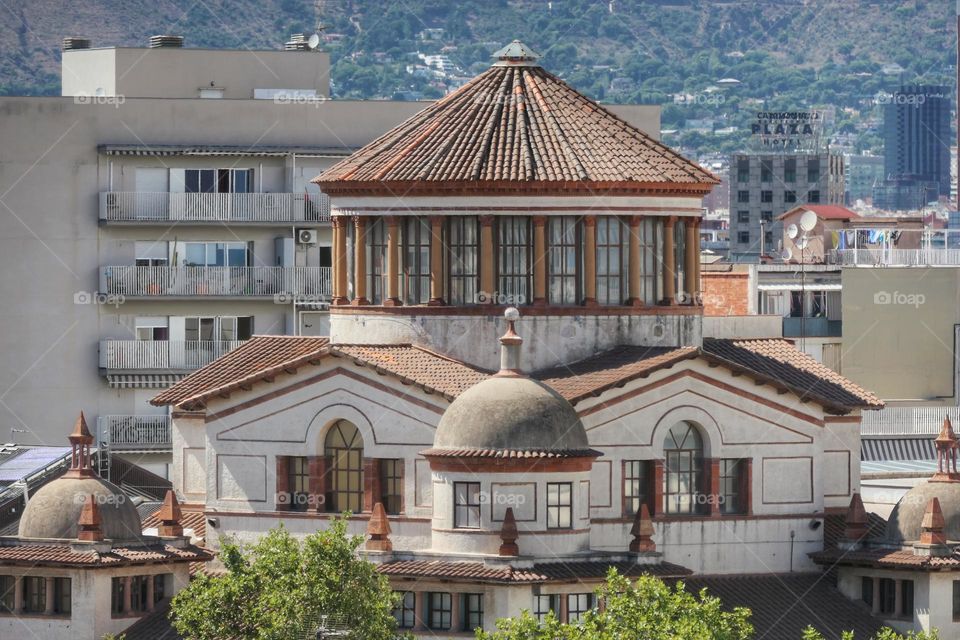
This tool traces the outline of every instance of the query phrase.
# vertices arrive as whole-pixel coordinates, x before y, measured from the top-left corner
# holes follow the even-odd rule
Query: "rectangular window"
[[[773,192],[770,190],[762,190],[761,193],[761,203],[773,203]]]
[[[448,216],[447,245],[449,260],[449,272],[448,301],[450,305],[459,306],[477,303],[479,267],[478,232],[478,219],[474,216]]]
[[[147,610],[147,580],[153,578],[150,576],[134,576],[130,579],[131,587],[131,610],[134,612],[142,612]]]
[[[952,583],[952,618],[954,622],[960,621],[960,580],[954,580]]]
[[[630,460],[624,462],[624,507],[625,515],[633,515],[640,511],[641,507],[648,500],[648,488],[651,476],[650,471],[651,461],[641,460]]]
[[[761,211],[761,221],[769,223],[773,221],[773,212],[768,210],[766,211]]]
[[[880,590],[880,613],[886,615],[893,615],[895,611],[896,599],[896,581],[888,578],[881,578],[879,586]]]
[[[761,182],[770,182],[773,180],[773,176],[772,159],[767,158],[761,160]]]
[[[72,587],[71,578],[54,578],[54,613],[62,615],[67,615],[71,613],[72,609]]]
[[[719,496],[721,513],[728,514],[739,514],[746,513],[746,497],[747,493],[744,485],[746,476],[745,471],[748,462],[742,459],[722,459],[720,465],[720,479]]]
[[[873,607],[874,591],[874,582],[872,577],[865,576],[861,578],[861,600],[869,607]],[[954,592],[957,593],[956,582]]]
[[[598,216],[596,220],[596,291],[598,303],[602,305],[620,305],[625,302],[629,294],[629,227],[622,219],[614,216]]]
[[[650,305],[657,303],[657,284],[659,271],[662,267],[661,245],[658,236],[658,230],[661,226],[657,218],[642,218],[639,227],[632,228],[639,234],[640,252],[641,279],[640,296],[643,302]]]
[[[549,594],[547,595],[538,595],[534,596],[534,607],[533,612],[539,623],[542,624],[546,621],[547,616],[552,612],[555,617],[559,618],[561,594]]]
[[[580,269],[580,237],[577,216],[552,216],[547,219],[548,257],[548,295],[550,304],[565,305],[577,305],[580,301],[579,273]]]
[[[23,597],[24,611],[28,613],[44,613],[46,604],[46,581],[45,577],[25,576],[20,579],[23,585]]]
[[[766,247],[765,249],[768,251],[772,249],[773,239],[773,231],[764,231],[764,240]]]
[[[16,578],[13,575],[0,575],[0,612],[7,613],[13,613],[14,611]]]
[[[807,181],[810,183],[815,183],[820,181],[820,159],[809,159],[807,165]]]
[[[415,627],[416,623],[416,597],[415,592],[409,591],[399,592],[400,599],[393,609],[392,613],[397,622],[397,627],[401,629],[411,629]]]
[[[115,614],[124,614],[124,589],[125,591],[124,579],[116,577],[112,579],[111,598],[111,611]]]
[[[738,190],[737,195],[737,203],[750,203],[750,194],[749,190]]]
[[[787,158],[784,162],[784,182],[788,183],[792,183],[796,182],[796,171],[797,167],[795,158]]]
[[[750,221],[750,215],[748,210],[738,210],[737,215],[737,222],[741,224],[748,224]]]
[[[309,463],[307,457],[295,456],[287,457],[288,467],[288,490],[290,495],[289,508],[293,511],[305,511],[308,509],[309,495]]]
[[[750,231],[739,231],[737,237],[738,243],[743,244],[750,244]]]
[[[463,631],[471,632],[477,629],[483,627],[483,594],[471,593],[466,593],[461,596],[463,607]]]
[[[530,217],[504,216],[497,219],[498,237],[498,263],[499,273],[497,294],[513,304],[523,304],[532,302],[530,283],[531,275]]]
[[[565,529],[572,528],[572,483],[547,483],[547,529]]]
[[[808,202],[812,204],[820,203],[820,190],[810,190],[808,196]]]
[[[387,270],[386,266],[387,248],[387,226],[383,217],[371,219],[368,223],[365,234],[366,243],[367,285],[367,295],[371,304],[378,305],[383,303],[386,291],[386,282]]]
[[[165,587],[166,583],[166,579],[169,574],[158,574],[153,577],[154,581],[154,602],[156,603],[162,601],[166,595],[166,591]]]
[[[901,614],[903,618],[912,619],[914,610],[914,580],[901,580]]]
[[[784,191],[784,203],[796,203],[797,201],[796,191],[790,190]]]
[[[452,597],[450,593],[435,592],[428,592],[428,627],[432,630],[440,630],[445,631],[450,629],[451,625],[452,601]]]
[[[185,169],[184,174],[184,192],[189,193],[247,193],[252,191],[253,179],[253,169]]]
[[[431,279],[430,274],[430,248],[432,231],[429,217],[410,217],[403,218],[403,286],[402,297],[406,305],[426,304],[430,298]]]
[[[480,528],[481,495],[480,490],[480,483],[464,482],[454,482],[455,509],[454,514],[454,528]]]
[[[741,183],[745,183],[749,182],[749,167],[750,163],[749,158],[739,158],[737,162],[737,181]]]
[[[585,613],[593,608],[593,604],[594,594],[590,593],[582,593],[576,594],[572,593],[567,595],[567,622],[571,623],[579,621]]]
[[[380,471],[381,501],[387,513],[393,515],[401,513],[402,507],[402,479],[403,459],[383,459],[379,461]]]

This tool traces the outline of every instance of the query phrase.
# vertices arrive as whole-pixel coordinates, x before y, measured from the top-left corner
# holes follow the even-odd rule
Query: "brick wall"
[[[703,304],[705,316],[739,316],[748,315],[749,303],[749,274],[742,272],[712,272],[704,271],[702,275]]]

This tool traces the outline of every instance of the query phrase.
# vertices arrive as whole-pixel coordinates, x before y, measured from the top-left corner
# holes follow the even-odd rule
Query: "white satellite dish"
[[[790,239],[795,239],[799,232],[799,230],[796,224],[790,224],[787,229],[787,234]]]
[[[792,259],[792,251],[790,248],[786,248],[781,252],[781,256],[784,261],[788,261]]]
[[[817,216],[813,211],[807,210],[802,215],[800,219],[800,226],[803,231],[808,232],[814,229],[818,221]]]
[[[804,250],[808,246],[809,240],[805,235],[796,240],[795,244],[800,250]]]
[[[319,46],[320,42],[320,37],[317,33],[313,33],[309,38],[307,42],[307,45],[310,50],[315,50]]]

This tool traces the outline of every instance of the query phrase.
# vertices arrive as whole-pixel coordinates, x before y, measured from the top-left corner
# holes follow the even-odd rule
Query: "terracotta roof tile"
[[[861,216],[855,212],[842,206],[836,205],[801,204],[778,216],[778,219],[781,220],[793,214],[799,210],[809,210],[815,212],[820,219],[835,220],[850,220],[859,219]]]
[[[345,345],[339,344],[330,346],[331,355],[352,358],[358,364],[397,376],[404,382],[417,385],[431,392],[438,393],[451,400],[470,387],[490,376],[489,372],[418,346],[404,345]]]
[[[867,548],[851,551],[846,551],[836,548],[810,554],[815,563],[826,565],[838,565],[842,566],[851,565],[895,568],[900,567],[908,567],[920,570],[941,570],[960,571],[960,551],[955,550],[953,554],[945,557],[935,557],[915,555],[911,548]]]
[[[846,410],[853,408],[883,408],[883,402],[876,396],[820,363],[785,340],[775,339],[735,340],[704,338],[702,353],[709,358],[727,365],[731,365],[759,378],[783,385],[802,397],[817,401],[829,406]]]
[[[283,370],[295,367],[319,358],[324,353],[329,341],[323,337],[287,336],[256,336],[250,341],[186,377],[153,398],[151,404],[158,405],[189,406],[191,400],[203,398],[263,379]]]
[[[479,449],[459,448],[455,449],[431,448],[421,452],[422,455],[437,457],[503,458],[522,458],[526,459],[539,458],[564,458],[597,457],[602,456],[601,452],[591,449],[538,450],[527,449],[523,450],[503,449]]]
[[[493,66],[456,91],[433,104],[321,174],[315,181],[329,194],[362,188],[367,192],[380,191],[404,184],[404,190],[452,188],[460,192],[469,185],[482,189],[484,184],[524,184],[538,182],[557,190],[583,190],[585,186],[634,187],[639,185],[690,186],[705,192],[718,181],[713,175],[629,124],[535,64],[521,67]]]
[[[184,529],[189,529],[193,531],[193,537],[197,538],[201,540],[205,540],[205,536],[206,518],[203,510],[205,505],[191,504],[180,504],[182,515],[180,522]],[[142,516],[142,525],[143,529],[159,527],[160,523],[159,517],[159,513],[162,503],[158,503],[151,513]]]
[[[126,640],[182,640],[182,636],[176,631],[169,617],[171,599],[167,598],[160,602],[154,611],[141,618],[123,632],[122,637]]]
[[[397,577],[412,577],[506,583],[538,583],[554,581],[567,581],[581,579],[603,579],[611,567],[616,568],[621,574],[631,577],[647,574],[662,577],[680,577],[690,575],[690,570],[674,564],[664,562],[659,564],[640,564],[622,561],[605,562],[601,561],[586,561],[539,563],[530,568],[517,568],[507,565],[488,566],[481,562],[458,562],[418,560],[389,562],[378,565],[378,570],[385,575]]]
[[[52,566],[115,566],[134,563],[169,562],[192,562],[209,560],[213,557],[207,550],[191,545],[181,548],[160,543],[139,547],[113,547],[109,551],[101,553],[92,550],[75,551],[69,543],[12,543],[5,542],[0,545],[0,565],[25,564]]]

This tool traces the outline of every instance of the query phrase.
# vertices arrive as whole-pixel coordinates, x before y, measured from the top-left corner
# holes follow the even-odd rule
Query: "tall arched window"
[[[698,512],[698,496],[700,488],[703,453],[703,441],[696,427],[689,422],[682,422],[673,426],[667,435],[664,447],[665,464],[663,493],[664,501],[664,512],[668,514],[694,514]]]
[[[324,447],[327,463],[328,488],[326,498],[326,510],[338,513],[348,510],[354,513],[362,512],[364,495],[363,472],[363,440],[356,427],[348,421],[340,420],[331,427],[325,439]]]

